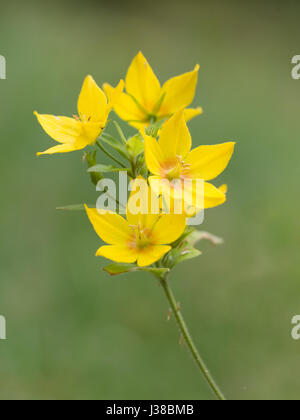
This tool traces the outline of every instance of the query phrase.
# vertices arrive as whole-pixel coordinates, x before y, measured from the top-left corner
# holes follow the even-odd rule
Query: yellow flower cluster
[[[129,68],[125,81],[121,80],[116,89],[106,83],[100,89],[90,75],[85,80],[78,101],[78,116],[71,118],[59,116],[35,114],[39,122],[47,134],[60,144],[37,155],[70,152],[94,145],[106,126],[110,112],[114,110],[120,118],[139,130],[139,135],[144,144],[144,158],[148,172],[149,194],[153,193],[173,202],[180,199],[198,211],[223,204],[226,200],[226,185],[218,188],[209,182],[223,172],[229,163],[234,150],[234,142],[210,146],[201,146],[192,150],[192,140],[187,124],[190,119],[202,113],[202,108],[188,109],[194,98],[198,76],[199,65],[191,72],[173,78],[161,85],[141,51],[135,58]],[[186,214],[177,214],[171,209],[171,214],[152,214],[150,207],[147,214],[133,214],[128,206],[126,219],[117,214],[86,208],[87,214],[96,232],[102,240],[108,244],[97,251],[97,255],[104,257],[119,263],[136,263],[140,267],[150,266],[163,258],[172,249],[171,245],[182,236],[186,228]],[[195,204],[194,181],[199,179],[203,180],[202,206]],[[152,137],[150,127],[160,127],[154,132],[159,134],[159,138]],[[184,199],[179,195],[180,185],[185,187]]]

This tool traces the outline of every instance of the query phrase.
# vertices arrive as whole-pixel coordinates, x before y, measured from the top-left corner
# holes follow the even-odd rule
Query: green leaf
[[[196,228],[187,226],[186,229],[180,238],[173,243],[172,246],[174,248],[178,248],[180,244],[182,244],[184,240],[190,236],[195,230],[195,229]]]
[[[210,241],[213,245],[221,245],[225,242],[224,241],[223,239],[212,234],[208,232],[195,230],[195,228],[189,227],[187,227],[186,230],[179,240],[178,240],[173,244],[173,248],[177,248],[181,245],[186,241],[186,244],[191,245],[189,246],[195,247],[196,244],[202,240],[206,240]]]
[[[83,204],[79,204],[77,205],[70,205],[61,207],[57,207],[56,210],[71,211],[85,211],[85,208]],[[93,205],[89,205],[87,206],[91,208],[96,207]]]
[[[139,267],[133,264],[122,264],[114,263],[104,268],[104,270],[112,276],[119,275],[132,272],[139,272],[139,271],[152,273],[153,274],[157,276],[161,276],[171,271],[167,268],[161,268],[143,267]]]
[[[167,255],[164,260],[166,266],[173,268],[178,264],[185,261],[198,257],[203,254],[197,249],[195,247],[199,241],[204,240],[208,240],[215,245],[223,244],[223,240],[220,238],[207,232],[199,231],[195,230],[194,228],[188,227],[180,239],[173,244],[172,247],[173,249]]]
[[[129,139],[127,143],[127,149],[131,157],[135,158],[144,152],[144,143],[141,137],[142,136],[136,135],[135,136]]]
[[[180,248],[175,248],[170,251],[163,260],[165,265],[166,265],[172,269],[178,264],[183,262],[189,260],[199,257],[202,253],[197,249],[189,246],[185,243],[185,246]]]
[[[178,264],[188,260],[196,258],[202,255],[202,252],[195,248],[181,252],[180,254],[177,258],[176,260],[176,264]]]
[[[124,171],[128,171],[131,169],[127,168],[119,168],[112,165],[108,165],[98,164],[97,165],[90,167],[88,170],[89,173],[107,173]]]
[[[123,143],[124,144],[126,145],[127,141],[127,140],[121,128],[117,122],[115,121],[114,120],[114,124],[117,130],[121,140]]]
[[[104,132],[101,136],[101,140],[105,143],[107,144],[115,150],[125,158],[125,159],[130,160],[130,157],[127,151],[126,146],[117,139],[110,135],[105,133]]]
[[[89,169],[97,164],[97,159],[96,161],[97,155],[97,151],[93,151],[95,152],[85,152],[84,156],[83,157],[83,162],[87,161],[88,167]],[[103,177],[101,173],[90,173],[90,177],[93,184],[96,185]]]

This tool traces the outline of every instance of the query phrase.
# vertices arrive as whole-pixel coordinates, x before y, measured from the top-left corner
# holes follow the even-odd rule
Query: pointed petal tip
[[[43,116],[36,111],[34,111],[33,114],[37,119],[40,123],[40,117]]]
[[[42,152],[37,152],[36,155],[37,156],[39,157],[45,155],[49,155],[51,154],[47,152],[49,151],[46,151]]]
[[[120,88],[122,86],[124,90],[125,85],[125,83],[124,79],[121,79],[119,83]]]
[[[225,146],[229,146],[227,147],[231,149],[234,150],[235,147],[237,143],[234,141],[229,141],[224,143],[223,144]],[[222,145],[222,143],[220,144],[221,145]]]
[[[144,59],[145,59],[145,57],[142,51],[140,50],[134,57],[132,61],[134,62],[135,60]]]
[[[228,192],[228,185],[226,184],[224,184],[219,187],[219,191],[220,191],[224,194],[226,195]]]
[[[104,248],[106,247],[102,246],[96,251],[95,256],[96,257],[103,257],[108,259],[107,257],[103,255],[103,248]]]
[[[194,71],[197,72],[200,70],[200,66],[198,63],[195,67]]]

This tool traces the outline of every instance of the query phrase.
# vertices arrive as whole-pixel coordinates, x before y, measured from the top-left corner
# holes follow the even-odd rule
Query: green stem
[[[119,200],[108,193],[108,191],[106,191],[105,194],[111,199],[119,206],[119,211],[122,206],[123,210],[126,210],[126,208]]]
[[[96,144],[102,152],[103,152],[111,159],[116,163],[122,167],[122,168],[126,169],[125,165],[116,158],[109,152],[108,152],[100,142],[98,139],[96,142]]]
[[[183,317],[181,313],[172,291],[169,286],[166,277],[160,278],[160,282],[164,290],[170,304],[175,317],[181,332],[188,346],[197,365],[200,369],[212,390],[218,399],[222,401],[227,400],[212,377],[210,373],[202,359],[195,345],[189,332]]]

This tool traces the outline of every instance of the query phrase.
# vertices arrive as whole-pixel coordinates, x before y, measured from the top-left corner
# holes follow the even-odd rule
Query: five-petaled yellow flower
[[[170,117],[179,110],[186,108],[191,104],[194,98],[198,77],[199,66],[197,65],[193,71],[173,78],[168,81],[161,87],[160,83],[149,64],[144,55],[140,52],[135,58],[130,66],[127,74],[125,83],[127,93],[123,93],[119,97],[114,106],[115,111],[119,117],[138,129],[148,126],[152,123],[166,119]],[[202,113],[202,107],[195,109],[185,109],[184,111],[186,122]],[[107,84],[103,84],[103,89],[109,98],[114,92],[114,88]]]
[[[179,198],[185,200],[186,204],[198,210],[203,210],[203,205],[197,203],[195,195],[197,191],[194,184],[194,180],[203,180],[203,193],[204,197],[201,197],[204,204],[204,208],[211,208],[223,204],[226,200],[226,185],[218,188],[206,181],[213,180],[225,170],[233,154],[235,143],[231,142],[217,145],[207,146],[201,146],[191,151],[192,143],[191,136],[185,121],[183,111],[179,111],[170,119],[166,122],[161,131],[159,141],[152,137],[148,136],[142,131],[145,142],[145,157],[148,170],[154,175],[149,178],[149,182],[154,191],[158,194],[165,194],[167,199],[175,200]],[[180,187],[184,193],[184,197],[179,192]]]
[[[104,93],[97,85],[92,76],[87,76],[84,82],[78,101],[78,111],[79,117],[70,118],[61,116],[43,115],[34,112],[40,124],[48,135],[61,144],[51,148],[42,153],[38,153],[38,155],[70,152],[82,149],[89,145],[93,145],[106,125],[109,114],[124,89],[124,82],[120,81],[119,85],[115,88],[113,93],[108,100]]]
[[[98,236],[105,242],[109,244],[108,246],[103,246],[97,251],[96,256],[101,256],[119,263],[136,263],[140,267],[144,267],[149,266],[158,261],[171,250],[171,246],[168,245],[179,239],[184,232],[186,225],[186,218],[182,215],[178,215],[146,214],[134,214],[129,210],[130,206],[128,206],[126,219],[117,214],[90,208],[86,207],[87,214]],[[146,193],[151,195],[150,191]]]

